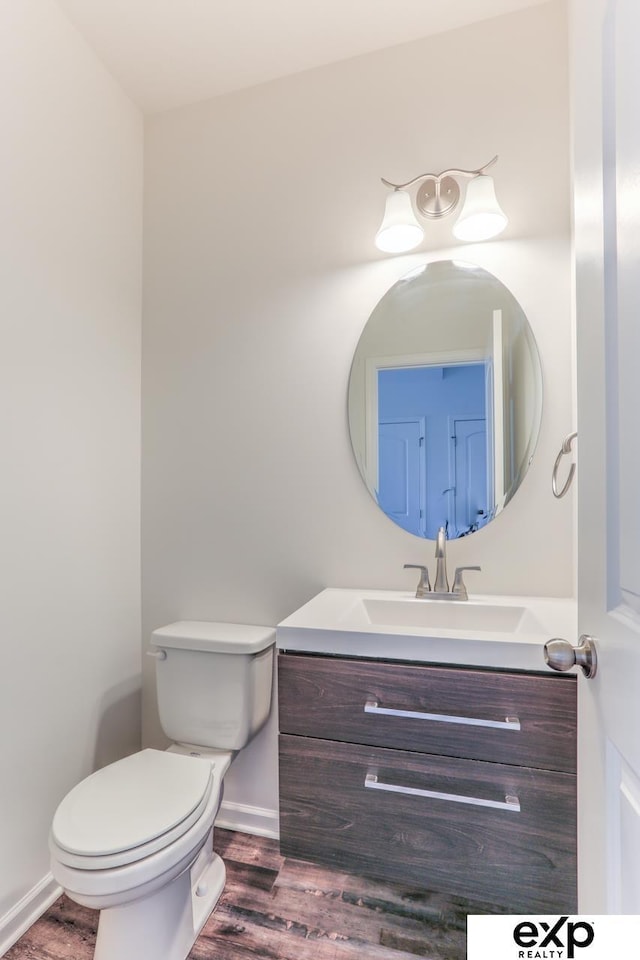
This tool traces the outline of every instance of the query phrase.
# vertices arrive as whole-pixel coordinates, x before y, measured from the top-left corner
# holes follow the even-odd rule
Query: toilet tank
[[[177,743],[226,750],[240,750],[261,729],[270,714],[275,630],[268,627],[208,621],[180,621],[158,629],[152,633],[151,648],[156,657],[156,670],[158,705],[161,726],[168,738]]]

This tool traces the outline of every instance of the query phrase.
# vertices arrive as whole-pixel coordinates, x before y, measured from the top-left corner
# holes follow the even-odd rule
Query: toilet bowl
[[[216,903],[225,883],[224,863],[212,850],[213,823],[222,798],[222,778],[232,759],[231,753],[221,753],[212,759],[146,749],[97,772],[75,787],[59,807],[50,832],[51,872],[72,900],[102,912],[95,952],[95,960],[126,960],[144,957],[183,960]]]
[[[159,676],[159,713],[166,733],[179,740],[166,751],[145,749],[98,771],[73,788],[60,804],[53,819],[49,840],[52,875],[71,899],[100,912],[94,960],[185,960],[225,886],[225,867],[213,848],[213,824],[222,799],[223,778],[234,757],[265,723],[270,711],[274,632],[271,628],[186,621],[155,631],[152,641]]]

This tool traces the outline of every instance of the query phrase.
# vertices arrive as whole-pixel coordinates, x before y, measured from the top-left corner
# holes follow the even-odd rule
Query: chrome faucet
[[[426,565],[404,564],[404,568],[415,568],[421,571],[420,577],[415,596],[419,599],[435,599],[464,601],[468,599],[468,594],[463,579],[463,572],[467,570],[481,570],[480,566],[466,566],[456,567],[453,585],[450,591],[447,573],[446,560],[446,527],[440,527],[437,534],[435,555],[436,563],[436,570],[435,581],[432,590]]]
[[[433,589],[434,593],[449,594],[449,584],[447,575],[446,560],[446,531],[445,527],[440,527],[437,534],[435,555],[436,561],[436,570],[435,581]]]

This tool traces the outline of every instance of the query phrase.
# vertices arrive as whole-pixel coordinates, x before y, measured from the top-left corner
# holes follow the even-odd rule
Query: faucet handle
[[[420,578],[416,591],[416,598],[424,598],[431,590],[431,586],[427,567],[423,565],[411,564],[404,564],[405,569],[409,568],[418,569],[421,571]]]
[[[463,580],[463,572],[469,570],[481,571],[481,567],[477,565],[472,566],[462,566],[455,569],[454,581],[451,593],[458,598],[464,600],[468,599],[468,595],[466,587]]]

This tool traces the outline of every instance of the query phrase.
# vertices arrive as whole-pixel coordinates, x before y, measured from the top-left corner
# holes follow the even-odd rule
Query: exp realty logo
[[[536,922],[530,920],[517,923],[513,931],[513,939],[518,947],[517,956],[518,960],[573,960],[576,956],[576,951],[590,946],[595,940],[595,923],[582,920],[573,921],[567,916],[561,916],[553,923],[541,920]]]
[[[640,915],[613,915],[583,916],[553,915],[549,916],[469,915],[467,919],[467,960],[612,960],[626,960],[640,956],[637,945],[640,941]]]

